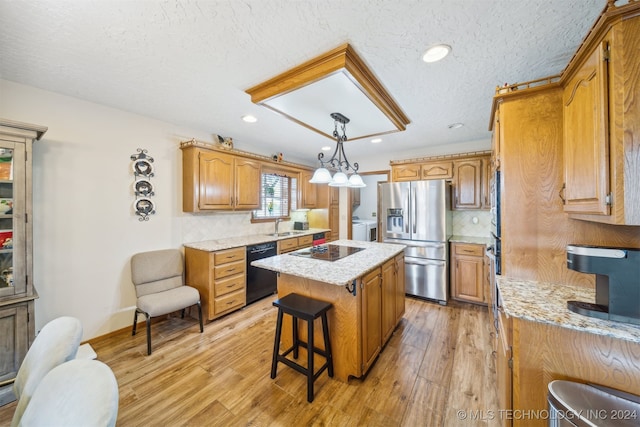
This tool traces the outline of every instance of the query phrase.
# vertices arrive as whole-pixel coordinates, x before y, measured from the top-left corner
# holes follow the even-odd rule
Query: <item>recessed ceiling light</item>
[[[245,115],[241,117],[243,121],[249,123],[253,123],[257,122],[257,118],[255,116],[251,115]]]
[[[438,61],[442,59],[448,55],[451,50],[451,46],[444,44],[439,44],[431,47],[427,49],[422,58],[424,62],[430,63]]]
[[[332,149],[332,147],[328,146],[324,146],[320,149],[323,151],[328,151]]]
[[[463,123],[457,122],[459,123],[455,123],[448,125],[449,130],[450,129],[457,129],[463,127],[464,125]]]
[[[378,143],[382,142],[382,139],[380,138],[374,138],[376,139],[372,139],[371,142],[374,143]]]

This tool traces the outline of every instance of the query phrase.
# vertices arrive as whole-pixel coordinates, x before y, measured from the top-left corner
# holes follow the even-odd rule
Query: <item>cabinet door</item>
[[[564,89],[563,96],[564,142],[565,196],[564,212],[609,215],[611,210],[606,199],[610,191],[609,172],[609,150],[607,109],[607,64],[603,55],[608,47],[607,42],[602,42]]]
[[[484,268],[482,260],[475,257],[455,256],[455,273],[453,295],[454,298],[475,302],[484,302],[484,287],[483,274]]]
[[[329,201],[330,205],[339,205],[340,191],[339,187],[328,187],[329,189]]]
[[[481,192],[482,192],[481,184],[482,176],[482,159],[471,159],[469,160],[462,160],[454,162],[454,201],[453,208],[458,210],[471,209],[480,209],[482,206]]]
[[[421,164],[407,164],[405,165],[392,166],[392,180],[395,182],[421,180]]]
[[[28,314],[29,312],[28,303],[18,303],[0,308],[0,347],[2,350],[0,353],[0,383],[15,378],[28,349],[29,343],[28,322],[29,318]]]
[[[203,210],[224,209],[230,209],[233,205],[233,195],[234,157],[226,154],[214,152],[205,152],[203,151],[199,153],[199,186],[198,208]]]
[[[335,240],[339,240],[339,205],[330,205],[329,210],[329,227],[331,231],[330,239],[333,241]]]
[[[396,324],[396,317],[395,313],[396,307],[396,283],[395,260],[391,259],[382,265],[382,308],[381,312],[382,330],[382,343],[384,343],[388,340],[392,333]]]
[[[363,374],[367,370],[381,350],[381,342],[382,337],[381,330],[381,273],[380,269],[376,269],[365,276],[362,280],[362,336]]]
[[[495,113],[493,124],[492,143],[492,158],[493,168],[500,170],[501,146],[500,123],[499,108]]]
[[[260,208],[261,166],[259,162],[252,160],[240,158],[235,158],[235,187],[233,204],[235,209],[245,210],[256,209]]]
[[[359,188],[351,188],[351,205],[354,206],[359,206],[361,202],[361,189]]]
[[[491,190],[490,185],[492,177],[491,157],[487,157],[482,159],[482,208],[485,209],[491,209]]]
[[[496,378],[497,382],[499,407],[507,410],[511,410],[513,406],[512,399],[512,378],[511,357],[512,347],[510,341],[507,321],[505,321],[504,315],[501,311],[499,322],[499,328],[497,340],[496,365]],[[507,426],[511,426],[512,422],[507,416],[503,420],[502,425]]]
[[[313,172],[305,171],[300,174],[300,192],[301,190],[300,203],[299,208],[316,208],[317,204],[317,184],[313,184],[308,181],[313,177]]]
[[[448,179],[452,178],[453,174],[453,161],[447,161],[445,162],[431,162],[423,164],[421,168],[421,179]]]
[[[404,255],[402,254],[395,257],[395,266],[396,280],[395,278],[396,290],[395,300],[396,306],[395,312],[396,318],[396,325],[403,316],[405,312],[405,295],[406,291],[405,282],[405,270]]]
[[[31,287],[27,284],[27,262],[32,262],[27,256],[30,251],[31,237],[27,235],[27,229],[25,219],[30,209],[27,205],[28,201],[26,194],[26,149],[25,144],[6,141],[0,139],[0,167],[6,166],[6,170],[0,170],[0,300],[6,300],[32,293]]]

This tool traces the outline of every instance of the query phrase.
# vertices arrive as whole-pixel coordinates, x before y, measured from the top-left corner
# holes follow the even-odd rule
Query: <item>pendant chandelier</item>
[[[346,132],[346,124],[351,120],[339,113],[331,113],[331,116],[334,120],[334,130],[333,135],[336,139],[337,143],[336,148],[330,160],[324,161],[324,155],[321,151],[318,156],[321,166],[314,172],[313,176],[309,182],[316,184],[326,184],[336,187],[348,187],[357,188],[366,187],[366,185],[357,171],[359,167],[358,163],[350,164],[345,155],[343,144],[347,139]],[[332,170],[337,170],[333,176],[327,168],[328,165]],[[340,124],[342,135],[338,132],[338,124]],[[347,176],[348,172],[352,175]]]

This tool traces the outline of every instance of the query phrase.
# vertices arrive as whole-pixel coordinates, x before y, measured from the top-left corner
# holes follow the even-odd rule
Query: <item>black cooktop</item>
[[[325,244],[312,247],[312,248],[302,250],[290,253],[290,255],[328,261],[335,261],[365,249],[363,248],[326,244]]]

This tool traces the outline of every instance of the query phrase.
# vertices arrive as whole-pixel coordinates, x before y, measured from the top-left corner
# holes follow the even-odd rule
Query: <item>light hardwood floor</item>
[[[329,379],[325,372],[316,382],[314,403],[306,402],[306,377],[279,363],[277,379],[269,378],[276,314],[269,297],[228,316],[205,325],[205,332],[200,335],[196,320],[170,317],[152,325],[153,354],[147,357],[144,327],[133,338],[129,330],[90,342],[99,358],[112,368],[118,380],[120,395],[118,426],[456,426],[495,426],[499,423],[489,316],[486,308],[452,301],[447,307],[407,297],[405,316],[368,374],[363,379],[350,379],[348,384]],[[9,425],[15,407],[14,403],[0,407],[0,425]],[[462,420],[458,411],[463,411],[468,419]]]

